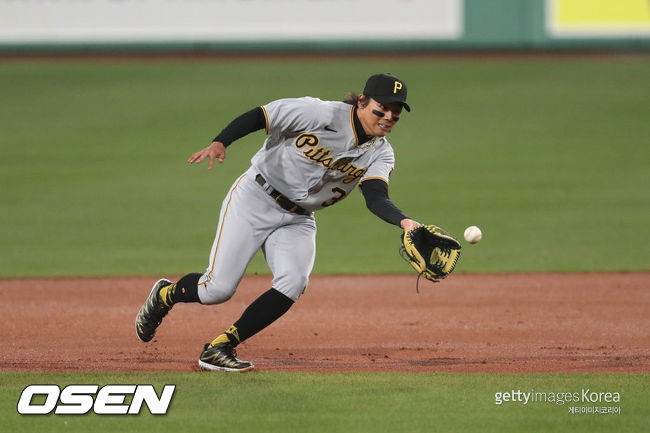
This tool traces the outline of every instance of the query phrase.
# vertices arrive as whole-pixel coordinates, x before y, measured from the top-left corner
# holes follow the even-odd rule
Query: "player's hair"
[[[343,101],[345,103],[352,105],[356,107],[361,96],[364,96],[365,101],[362,103],[362,107],[363,106],[367,105],[368,101],[368,98],[364,95],[360,95],[353,92],[348,92],[350,93],[345,94]]]

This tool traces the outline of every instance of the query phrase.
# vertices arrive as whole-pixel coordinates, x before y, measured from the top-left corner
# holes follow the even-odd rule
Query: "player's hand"
[[[400,227],[406,231],[412,230],[412,229],[416,228],[421,225],[421,224],[413,220],[407,218],[400,220]]]
[[[226,157],[226,149],[223,143],[215,141],[213,142],[207,147],[198,152],[194,153],[188,160],[190,164],[194,163],[197,164],[204,160],[204,159],[209,158],[209,162],[208,169],[212,169],[216,158],[221,164]]]

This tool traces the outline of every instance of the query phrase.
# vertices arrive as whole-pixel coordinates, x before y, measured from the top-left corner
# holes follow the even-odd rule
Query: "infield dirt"
[[[239,357],[254,362],[258,370],[328,372],[355,371],[468,372],[532,373],[537,372],[650,372],[650,272],[555,274],[457,274],[438,284],[420,280],[420,295],[415,292],[416,276],[312,276],[308,290],[290,311],[275,323],[238,347]],[[0,354],[0,370],[60,372],[77,371],[197,371],[197,359],[203,345],[234,322],[249,303],[271,286],[269,276],[245,277],[233,299],[222,305],[179,304],[168,314],[153,341],[144,345],[135,335],[134,318],[157,278],[111,278],[0,280],[2,350]]]

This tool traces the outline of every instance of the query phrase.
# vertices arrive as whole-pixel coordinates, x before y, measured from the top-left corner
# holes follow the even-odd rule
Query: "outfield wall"
[[[39,51],[206,51],[313,50],[468,50],[485,49],[508,50],[600,49],[650,50],[650,2],[643,0],[181,0],[0,0],[0,52]]]

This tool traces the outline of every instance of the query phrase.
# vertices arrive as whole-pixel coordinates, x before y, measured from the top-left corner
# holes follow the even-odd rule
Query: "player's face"
[[[366,107],[359,107],[357,111],[358,116],[366,133],[371,136],[384,136],[388,134],[399,120],[402,112],[402,105],[398,103],[384,105],[370,98]]]

